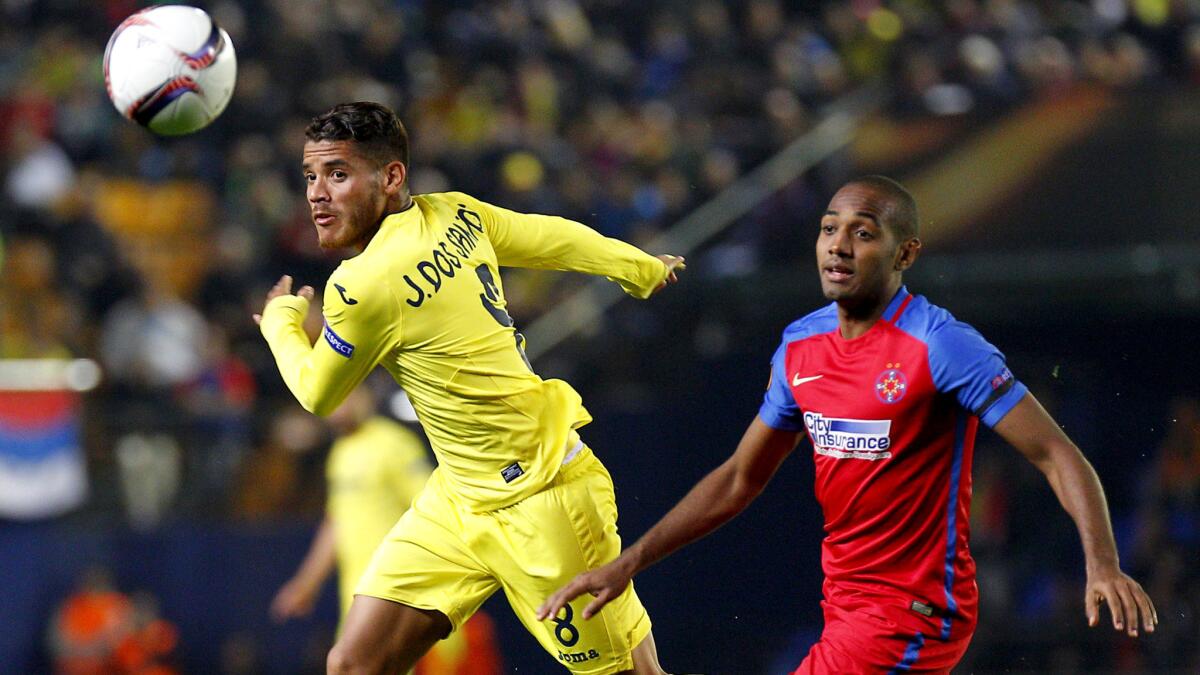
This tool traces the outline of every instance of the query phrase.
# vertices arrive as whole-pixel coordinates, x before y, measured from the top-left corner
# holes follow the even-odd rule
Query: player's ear
[[[404,163],[397,161],[391,161],[383,167],[384,183],[384,190],[389,195],[394,195],[399,193],[406,185],[407,173],[407,168]]]
[[[898,247],[894,265],[896,271],[905,271],[913,265],[919,256],[922,244],[920,240],[914,236],[900,243]]]

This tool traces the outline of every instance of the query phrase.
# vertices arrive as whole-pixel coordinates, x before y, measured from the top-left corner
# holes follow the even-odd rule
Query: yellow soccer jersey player
[[[329,656],[329,672],[406,670],[437,640],[461,625],[489,595],[503,588],[520,620],[561,664],[579,673],[660,673],[647,614],[631,587],[602,615],[584,623],[569,606],[558,616],[537,622],[534,613],[544,597],[576,574],[611,561],[620,551],[611,479],[575,430],[591,420],[579,396],[566,382],[538,378],[523,355],[522,340],[506,310],[499,268],[504,265],[604,275],[640,299],[673,280],[682,258],[652,255],[563,218],[516,213],[456,192],[410,196],[407,186],[408,146],[403,126],[390,110],[375,103],[343,104],[314,119],[306,132],[303,166],[309,204],[321,246],[358,251],[338,267],[325,286],[322,336],[312,345],[300,327],[314,290],[304,286],[294,296],[287,276],[269,292],[260,323],[287,386],[306,409],[326,415],[378,364],[386,368],[409,395],[439,463],[426,489],[379,547],[361,581],[341,635]]]
[[[339,599],[343,616],[349,609],[356,585],[377,547],[424,486],[432,467],[425,457],[424,445],[416,434],[396,422],[381,416],[374,416],[363,423],[354,433],[335,441],[325,466],[328,485],[327,514],[334,527],[334,537],[339,577]]]
[[[311,610],[323,584],[336,565],[338,576],[339,606],[343,617],[349,609],[355,588],[375,550],[424,486],[432,469],[422,440],[404,425],[375,413],[375,401],[366,387],[358,387],[328,419],[335,436],[326,461],[327,496],[326,515],[303,562],[295,574],[280,590],[272,604],[272,614],[279,620],[307,615]]]
[[[378,364],[389,370],[410,397],[447,480],[457,498],[478,511],[505,507],[542,489],[559,469],[572,430],[591,421],[577,393],[565,381],[539,379],[524,359],[518,335],[505,309],[499,265],[571,270],[610,275],[634,294],[646,298],[668,274],[663,262],[623,242],[606,238],[575,222],[551,216],[519,214],[481,202],[460,192],[414,196],[406,210],[387,216],[363,252],[343,262],[328,280],[324,296],[325,325],[317,345],[311,345],[300,324],[308,303],[299,296],[280,296],[264,313],[263,328],[288,386],[306,409],[325,415]]]

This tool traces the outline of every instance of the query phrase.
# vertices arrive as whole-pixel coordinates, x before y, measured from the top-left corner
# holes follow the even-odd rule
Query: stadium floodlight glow
[[[79,392],[89,391],[97,386],[101,380],[101,368],[93,359],[0,359],[0,390],[15,391],[46,391],[67,390]]]

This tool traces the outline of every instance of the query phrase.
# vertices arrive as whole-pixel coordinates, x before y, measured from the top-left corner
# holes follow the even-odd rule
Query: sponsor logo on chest
[[[813,443],[815,451],[819,454],[839,459],[854,459],[877,460],[886,459],[892,457],[890,433],[892,420],[870,420],[826,417],[818,412],[806,412],[803,417],[806,428]]]

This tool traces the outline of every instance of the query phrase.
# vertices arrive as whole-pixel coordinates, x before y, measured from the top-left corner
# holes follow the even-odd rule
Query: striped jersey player
[[[905,287],[901,276],[920,256],[915,200],[902,186],[882,176],[852,180],[835,194],[821,220],[815,249],[822,289],[831,304],[788,325],[773,358],[765,400],[732,456],[698,483],[658,524],[612,563],[582,575],[550,597],[539,611],[550,616],[565,602],[587,592],[595,596],[585,616],[617,595],[637,572],[733,518],[757,496],[803,436],[811,442],[816,495],[823,511],[826,536],[822,544],[824,631],[795,673],[949,672],[964,655],[976,624],[977,590],[968,540],[972,453],[979,423],[991,427],[1042,471],[1079,530],[1087,562],[1085,605],[1089,625],[1098,624],[1100,603],[1108,604],[1115,628],[1137,636],[1139,625],[1152,632],[1157,619],[1153,605],[1139,584],[1120,570],[1105,498],[1092,466],[1006,365],[1002,354],[976,331]]]

